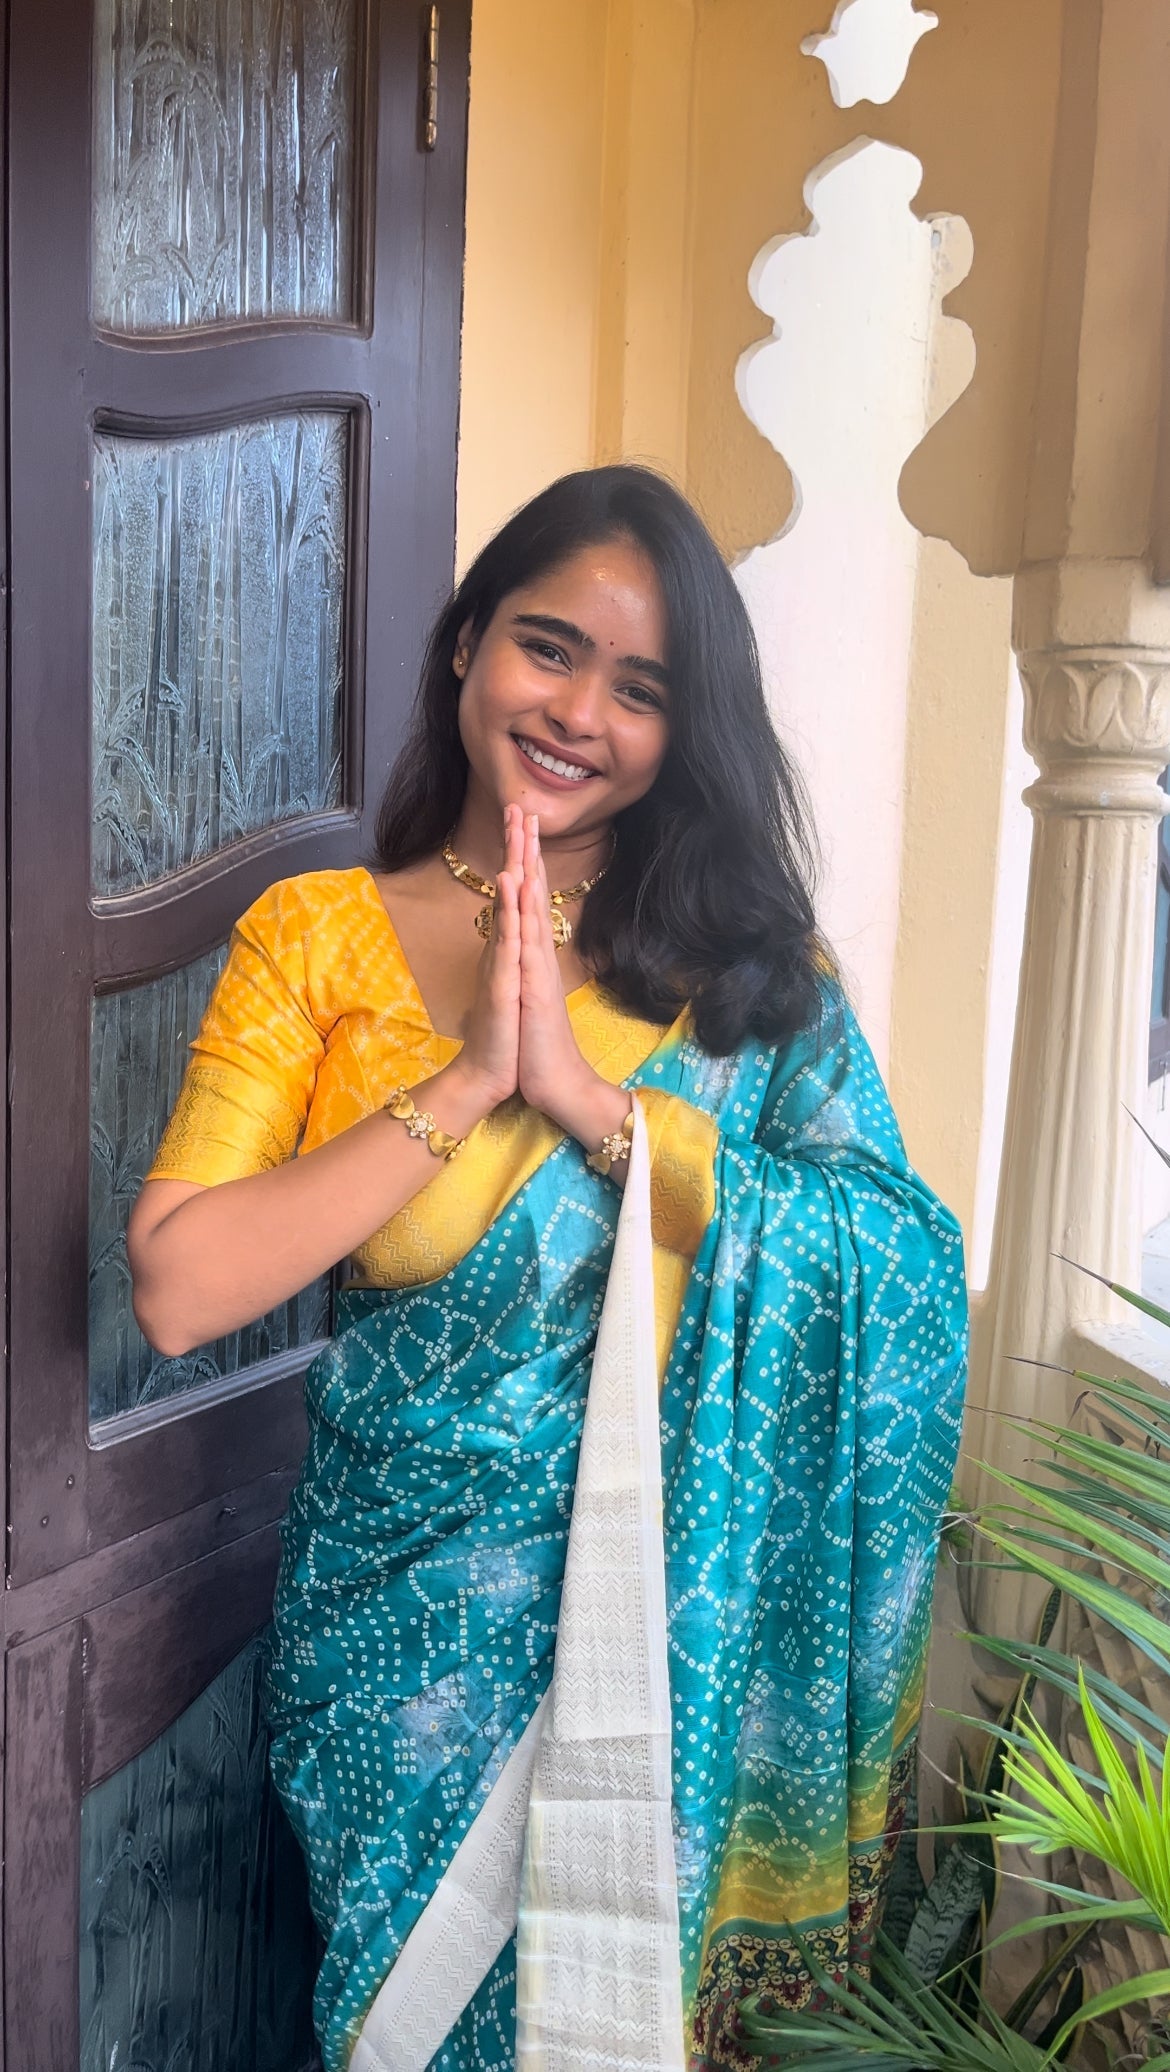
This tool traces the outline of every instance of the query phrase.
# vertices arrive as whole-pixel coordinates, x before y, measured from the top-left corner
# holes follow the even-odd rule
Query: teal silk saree
[[[636,1514],[612,1495],[613,1543],[593,1537],[597,1608],[643,1563],[652,1682],[660,1624],[668,1857],[655,1935],[677,1984],[659,1997],[682,2042],[628,2033],[617,2048],[532,2047],[517,2036],[517,1902],[522,2006],[539,1978],[525,1915],[537,1886],[557,1888],[528,1796],[535,1747],[546,1731],[578,1466],[599,1330],[653,1331],[646,1277],[609,1287],[616,1245],[633,1259],[641,1214],[564,1139],[518,1187],[456,1267],[424,1285],[343,1294],[336,1335],[308,1375],[310,1446],[286,1523],[268,1693],[274,1776],[308,1860],[313,1907],[326,1942],[315,2007],[327,2072],[413,2064],[395,2019],[369,2020],[409,1940],[399,2004],[426,1999],[435,2072],[499,2072],[515,2064],[714,2068],[744,2063],[737,2009],[750,1993],[798,2005],[810,1992],[797,1938],[839,1977],[866,1963],[909,1783],[923,1678],[937,1532],[958,1446],[965,1349],[965,1284],[957,1224],[910,1168],[876,1068],[847,1007],[827,984],[821,1023],[786,1046],[713,1060],[676,1027],[627,1083],[676,1100],[672,1114],[709,1116],[714,1208],[686,1283],[651,1430],[653,1499]],[[484,1928],[499,1877],[476,1851],[510,1822],[523,1886]],[[615,1419],[592,1385],[595,1457]],[[588,1628],[591,1594],[580,1569],[574,1618]],[[650,1806],[650,1784],[624,1783],[622,1803]],[[616,1629],[607,1642],[619,1672],[627,1651]],[[657,1703],[642,1672],[634,1707]],[[602,1948],[608,1899],[593,1904]],[[603,1666],[606,1633],[585,1639]]]

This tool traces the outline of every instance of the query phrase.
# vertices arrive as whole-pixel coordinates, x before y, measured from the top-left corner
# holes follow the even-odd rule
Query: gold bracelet
[[[464,1147],[465,1139],[455,1139],[437,1126],[433,1114],[418,1109],[411,1095],[404,1085],[400,1085],[384,1103],[384,1109],[396,1119],[403,1121],[410,1136],[425,1141],[432,1154],[446,1161],[454,1157]]]
[[[597,1152],[586,1155],[586,1163],[590,1169],[607,1177],[615,1163],[629,1161],[634,1125],[633,1106],[630,1110],[620,1130],[605,1135]]]

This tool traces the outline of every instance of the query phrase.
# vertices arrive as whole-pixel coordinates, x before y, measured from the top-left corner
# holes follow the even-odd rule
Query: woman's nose
[[[546,713],[549,721],[569,738],[578,739],[593,738],[600,730],[605,689],[594,671],[586,669],[574,672],[573,676],[555,685],[546,704]]]

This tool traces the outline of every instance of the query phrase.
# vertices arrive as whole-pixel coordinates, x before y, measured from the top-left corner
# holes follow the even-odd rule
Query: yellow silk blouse
[[[433,1029],[388,913],[368,870],[308,873],[276,883],[247,911],[233,932],[229,956],[195,1040],[185,1079],[147,1179],[180,1179],[208,1187],[266,1169],[310,1151],[382,1106],[398,1084],[417,1085],[450,1061],[462,1046]],[[556,1125],[515,1096],[476,1127],[458,1157],[439,1166],[426,1187],[353,1255],[354,1278],[368,1286],[406,1286],[436,1278],[456,1264],[560,1139]],[[692,1259],[715,1206],[712,1163],[716,1132],[709,1118],[673,1095],[641,1090],[651,1145],[654,1242],[681,1267]],[[567,1005],[579,1047],[594,1069],[617,1085],[661,1042],[665,1028],[626,1013],[589,981],[568,996]],[[679,1281],[662,1258],[665,1280]]]

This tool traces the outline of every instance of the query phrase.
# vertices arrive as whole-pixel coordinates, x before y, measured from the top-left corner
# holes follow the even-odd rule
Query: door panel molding
[[[327,325],[205,332],[190,342],[116,343],[92,333],[88,311],[89,31],[72,0],[11,0],[12,393],[23,401],[12,422],[12,751],[11,960],[21,979],[12,1001],[12,1580],[23,1585],[210,1500],[217,1488],[288,1470],[303,1439],[296,1377],[198,1399],[115,1445],[90,1443],[87,1422],[87,1239],[90,999],[94,992],[160,975],[212,947],[268,882],[302,869],[352,865],[371,844],[376,803],[412,701],[423,640],[452,574],[469,20],[468,0],[444,0],[444,119],[438,150],[417,149],[418,15],[414,6],[376,0],[371,34],[368,216],[375,259],[367,336]],[[90,496],[92,426],[205,427],[311,399],[353,411],[345,722],[347,811],[277,825],[149,889],[96,902],[90,892],[88,700],[89,628]],[[53,139],[53,177],[44,178],[46,135]]]
[[[79,2061],[78,1949],[81,1854],[80,1807],[84,1793],[143,1752],[217,1676],[267,1620],[279,1548],[276,1529],[273,1525],[218,1553],[7,1651],[5,1684],[7,1716],[13,1722],[4,1784],[8,1849],[3,1915],[8,1987],[4,2022],[10,2064],[24,2072],[73,2072]],[[131,1716],[120,1696],[129,1679],[142,1701]]]
[[[295,1480],[293,1472],[266,1474],[256,1482],[222,1492],[205,1503],[38,1580],[7,1592],[1,1606],[10,1647],[32,1640],[149,1583],[162,1582],[201,1559],[281,1521]]]
[[[187,964],[226,941],[235,922],[261,894],[277,877],[352,866],[362,823],[357,811],[341,809],[307,820],[291,820],[234,844],[143,891],[90,901],[101,926],[94,932],[93,971],[95,990],[102,991],[159,976]]]
[[[13,1725],[6,1752],[5,1799],[6,1850],[4,1912],[6,1975],[5,2028],[8,2062],[22,2072],[73,2072],[79,2057],[79,2014],[77,1980],[77,1924],[80,1871],[79,1811],[82,1763],[82,1627],[79,1621],[9,1651],[6,1661],[6,1712]]]
[[[84,1793],[135,1758],[184,1711],[269,1619],[279,1556],[277,1527],[270,1525],[178,1572],[112,1599],[83,1618],[84,1690],[81,1789]],[[123,1696],[128,1679],[135,1687],[135,1710],[129,1713]]]
[[[302,1361],[276,1380],[258,1385],[242,1375],[226,1401],[216,1393],[203,1403],[198,1390],[183,1399],[183,1408],[135,1433],[94,1446],[86,1438],[84,1397],[68,1440],[37,1476],[26,1473],[14,1487],[11,1544],[12,1584],[22,1586],[213,1500],[224,1488],[244,1486],[273,1475],[291,1476],[299,1465],[306,1439]],[[171,1492],[182,1492],[182,1503],[174,1504]]]

